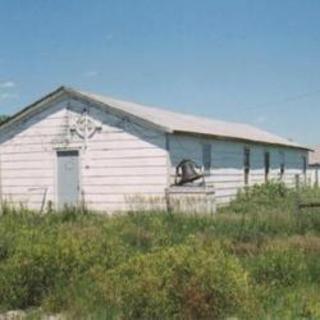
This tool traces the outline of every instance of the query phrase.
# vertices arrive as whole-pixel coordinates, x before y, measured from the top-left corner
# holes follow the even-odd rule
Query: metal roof
[[[34,103],[19,112],[3,124],[2,127],[21,117],[50,100],[65,93],[72,97],[83,99],[98,103],[107,108],[149,123],[166,132],[175,133],[183,133],[196,135],[211,136],[218,138],[232,140],[240,140],[248,142],[252,142],[290,147],[308,150],[311,148],[301,145],[288,139],[284,138],[278,136],[250,125],[239,123],[229,122],[178,113],[163,109],[151,107],[131,102],[124,101],[96,94],[80,91],[72,88],[64,87],[60,87]]]
[[[241,140],[278,145],[304,149],[310,149],[288,139],[284,138],[278,136],[250,125],[246,124],[216,120],[214,119],[178,113],[163,109],[146,106],[131,102],[124,101],[86,92],[79,91],[77,92],[89,98],[123,111],[134,116],[164,128],[171,132],[176,132],[219,137],[235,140]]]

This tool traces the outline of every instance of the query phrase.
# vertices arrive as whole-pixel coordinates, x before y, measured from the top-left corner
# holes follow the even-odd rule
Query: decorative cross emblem
[[[97,131],[101,130],[101,124],[99,124],[91,119],[88,115],[88,113],[87,109],[84,109],[82,115],[76,119],[70,129],[71,132],[75,132],[78,136],[84,139],[85,148],[87,148],[87,145],[88,139],[92,137]]]

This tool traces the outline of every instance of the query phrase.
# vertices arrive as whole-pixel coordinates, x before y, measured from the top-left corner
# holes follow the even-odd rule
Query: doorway
[[[79,180],[79,151],[57,151],[57,184],[58,204],[59,210],[66,206],[73,206],[77,205],[79,198],[80,181]]]

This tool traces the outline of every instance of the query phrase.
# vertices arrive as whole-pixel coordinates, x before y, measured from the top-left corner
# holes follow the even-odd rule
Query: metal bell
[[[191,160],[187,160],[185,159],[180,162],[176,168],[176,184],[178,185],[182,185],[193,181],[199,179],[203,177],[204,176],[196,171],[197,167],[195,163]]]

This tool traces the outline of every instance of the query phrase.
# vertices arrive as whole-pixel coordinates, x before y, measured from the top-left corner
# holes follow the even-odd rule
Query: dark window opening
[[[210,174],[211,165],[212,159],[211,144],[204,144],[202,147],[202,159],[204,171],[205,174]]]
[[[244,182],[246,186],[249,184],[250,165],[250,149],[248,148],[244,148]]]
[[[265,176],[265,182],[268,182],[269,178],[270,168],[270,154],[269,152],[265,152],[264,155],[264,160]]]
[[[306,183],[307,175],[307,157],[305,156],[302,157],[303,165],[303,173],[304,183]]]

